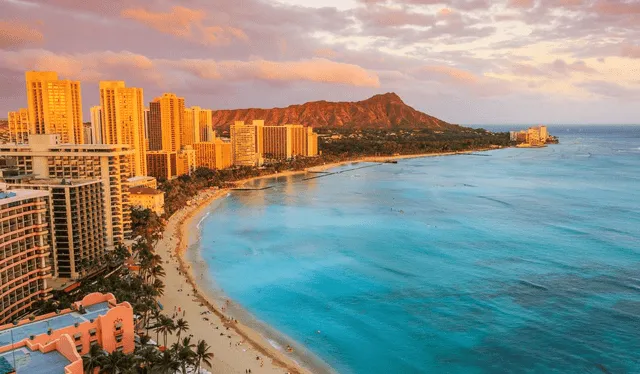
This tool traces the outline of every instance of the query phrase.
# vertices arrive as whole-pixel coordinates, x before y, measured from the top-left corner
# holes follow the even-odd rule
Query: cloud
[[[212,25],[205,25],[206,13],[202,10],[196,10],[180,6],[173,6],[169,12],[155,12],[149,11],[143,8],[132,8],[121,10],[121,17],[137,21],[160,32],[207,45],[225,45],[230,43],[235,40],[241,40],[246,41],[248,38],[244,31],[238,28],[228,26]]]
[[[121,52],[114,52],[110,51],[75,54],[60,54],[40,49],[30,49],[18,51],[0,51],[0,68],[4,68],[22,72],[26,70],[50,70],[58,72],[61,77],[89,82],[97,82],[101,80],[119,80],[123,77],[135,76],[137,82],[144,83],[162,84],[163,78],[156,69],[154,62],[145,56],[125,51]]]
[[[533,0],[509,0],[507,4],[507,7],[514,8],[531,8],[535,5],[535,1]]]
[[[468,85],[473,85],[479,83],[479,78],[474,74],[468,71],[448,66],[434,65],[430,65],[428,66],[422,66],[414,71],[414,75],[424,78],[441,81],[443,80]]]
[[[380,87],[380,82],[376,73],[368,71],[357,65],[336,62],[321,58],[316,58],[307,60],[293,61],[269,61],[263,60],[241,61],[219,61],[202,59],[162,60],[162,64],[187,72],[201,79],[207,79],[233,81],[262,80],[276,82],[288,82],[303,81],[338,84],[366,87]]]
[[[20,47],[42,43],[44,38],[43,34],[39,31],[25,24],[11,21],[0,21],[0,49],[6,49]]]
[[[219,61],[208,59],[151,59],[145,56],[126,51],[118,52],[113,51],[70,54],[58,54],[45,50],[36,49],[19,51],[0,51],[0,67],[16,71],[33,70],[54,70],[64,77],[91,82],[102,80],[118,80],[132,77],[138,83],[153,84],[157,87],[183,86],[185,79],[206,79],[233,82],[259,80],[270,82],[295,82],[300,81],[335,84],[342,84],[363,87],[380,87],[380,82],[377,74],[356,65],[336,62],[320,58],[295,61],[279,61],[257,60],[246,61],[226,60]]]
[[[621,52],[621,56],[629,58],[640,59],[640,46],[626,44],[622,46]]]

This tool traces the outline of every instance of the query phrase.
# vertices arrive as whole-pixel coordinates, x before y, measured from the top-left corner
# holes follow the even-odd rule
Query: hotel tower
[[[130,170],[134,176],[147,176],[146,153],[146,146],[144,128],[144,117],[143,90],[140,88],[126,87],[124,81],[101,81],[99,85],[100,93],[100,101],[102,109],[102,144],[128,145],[134,149],[134,156],[131,162]]]
[[[28,105],[28,114],[31,134],[60,134],[63,143],[84,144],[80,81],[59,80],[56,72],[41,72],[29,71],[24,74],[26,78],[26,89]]]
[[[52,240],[49,222],[51,215],[49,193],[45,191],[23,190],[17,190],[7,191],[5,184],[0,184],[0,325],[21,316],[34,302],[48,298],[50,289],[47,284],[47,280],[51,275],[51,268],[48,262],[51,249]]]

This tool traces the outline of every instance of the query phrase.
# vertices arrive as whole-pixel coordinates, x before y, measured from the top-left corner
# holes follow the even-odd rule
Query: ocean
[[[473,154],[400,160],[397,164],[353,163],[329,170],[333,175],[316,174],[255,181],[255,186],[274,186],[262,191],[238,191],[215,203],[215,210],[202,221],[200,250],[190,254],[204,262],[211,287],[235,301],[263,327],[267,325],[282,333],[278,345],[292,344],[299,355],[304,349],[341,373],[640,373],[640,127],[634,126],[549,127],[551,134],[559,136],[561,143],[541,149],[505,149]]]

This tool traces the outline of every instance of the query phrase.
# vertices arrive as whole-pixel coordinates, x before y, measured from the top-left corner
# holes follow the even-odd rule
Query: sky
[[[609,124],[640,123],[640,0],[193,0],[0,0],[0,115],[26,106],[24,74],[25,70],[55,70],[62,78],[82,81],[84,121],[89,121],[89,107],[99,104],[98,87],[99,80],[124,80],[128,86],[144,88],[145,103],[167,91],[185,97],[187,105],[215,109],[282,107],[316,100],[339,101],[358,101],[380,93],[395,92],[410,106],[454,124],[541,124]]]

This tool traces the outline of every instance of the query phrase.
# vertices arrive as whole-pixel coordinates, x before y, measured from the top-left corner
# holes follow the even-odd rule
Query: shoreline
[[[160,298],[163,304],[169,308],[163,312],[170,312],[175,305],[190,305],[183,310],[190,312],[183,318],[187,319],[191,328],[190,332],[194,333],[192,321],[200,322],[202,315],[193,319],[193,312],[205,308],[210,312],[206,317],[214,318],[225,330],[215,329],[206,334],[208,329],[204,323],[200,323],[203,327],[197,339],[205,339],[211,346],[215,356],[212,368],[216,373],[240,373],[248,368],[254,373],[314,373],[285,353],[277,349],[270,340],[254,328],[236,319],[231,320],[224,314],[225,307],[217,307],[215,295],[211,295],[211,284],[199,284],[192,271],[197,265],[206,266],[206,264],[198,264],[184,256],[194,246],[200,245],[200,224],[209,212],[205,212],[211,205],[231,192],[230,188],[199,192],[191,201],[191,204],[176,212],[168,221],[163,234],[163,239],[159,242],[158,251],[167,264],[177,264],[176,268],[166,269],[167,288],[172,285],[170,292],[165,291],[165,295]],[[348,164],[366,162],[382,162],[390,160],[457,155],[492,150],[494,148],[455,152],[386,156],[372,156],[320,165],[301,170],[293,170],[243,179],[235,182],[236,186],[243,186],[247,183],[262,179],[273,179],[308,173],[310,171],[320,171]],[[226,354],[220,359],[220,348],[226,348],[237,352],[241,348],[242,358]],[[187,293],[188,299],[184,297],[186,290],[176,293],[174,289],[184,282],[189,284],[193,294]],[[268,364],[257,366],[263,359],[255,359],[262,356],[271,360]],[[301,350],[304,356],[305,347],[293,342],[292,346]],[[331,370],[323,361],[316,369],[322,370],[321,365]],[[221,336],[224,343],[229,342],[229,346],[218,344]],[[311,362],[321,360],[315,357],[309,357]],[[233,331],[236,336],[230,338],[229,331]],[[267,325],[263,324],[268,329],[279,332]],[[231,306],[227,298],[227,306]],[[169,345],[173,340],[168,339]],[[212,321],[207,321],[212,326]]]

